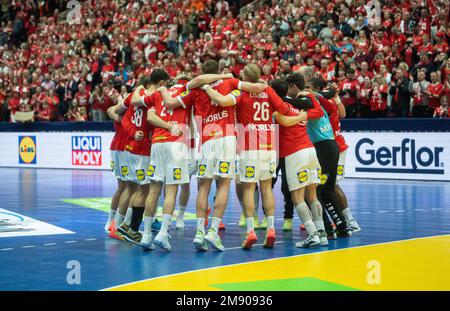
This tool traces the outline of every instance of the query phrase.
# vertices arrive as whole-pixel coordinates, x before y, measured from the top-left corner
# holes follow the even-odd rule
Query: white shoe
[[[351,233],[355,233],[361,231],[361,229],[359,225],[356,220],[352,219],[354,220],[349,221],[347,224],[347,228]]]
[[[169,251],[171,250],[171,246],[169,242],[169,236],[167,233],[163,233],[160,231],[157,235],[154,240],[154,244],[155,244],[163,249],[167,251]]]
[[[153,242],[153,235],[151,234],[143,234],[140,244],[140,246],[144,248],[144,250],[154,250],[155,248],[155,246]]]
[[[201,231],[197,231],[197,232],[193,241],[193,243],[196,249],[200,251],[207,251],[208,249],[208,247],[205,238],[205,234]]]
[[[311,234],[304,240],[296,243],[295,246],[299,248],[308,248],[318,246],[320,245],[320,239],[316,232],[315,234]]]
[[[320,242],[320,245],[323,246],[328,246],[329,242],[328,241],[327,235],[325,231],[326,230],[319,230],[318,233],[319,238]]]
[[[215,230],[211,229],[210,228],[208,232],[205,236],[205,240],[215,249],[219,251],[224,251],[225,249],[225,247],[223,245],[220,237]]]
[[[183,217],[177,217],[176,220],[176,229],[184,229],[185,227],[184,221]]]

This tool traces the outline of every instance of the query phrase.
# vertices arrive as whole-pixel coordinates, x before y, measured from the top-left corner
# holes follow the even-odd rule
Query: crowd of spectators
[[[238,10],[251,1],[181,0],[172,1],[156,0],[131,1],[113,0],[80,1],[80,10],[69,8],[69,14],[60,14],[67,9],[68,1],[0,0],[0,117],[2,121],[19,121],[21,112],[38,121],[66,120],[71,121],[102,121],[107,119],[106,110],[133,89],[142,75],[148,75],[156,67],[163,68],[174,78],[182,75],[191,78],[199,74],[202,62],[211,59],[219,61],[221,72],[231,72],[237,77],[245,64],[252,62],[260,66],[265,81],[282,77],[305,66],[314,66],[316,74],[327,81],[338,83],[348,117],[446,117],[450,90],[450,64],[449,55],[450,25],[448,0],[404,0],[382,1],[354,0],[304,0],[258,1],[247,6],[243,14]]]

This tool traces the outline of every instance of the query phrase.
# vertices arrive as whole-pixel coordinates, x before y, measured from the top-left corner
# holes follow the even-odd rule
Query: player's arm
[[[121,121],[121,117],[120,115],[128,109],[123,105],[123,102],[120,102],[120,103],[114,106],[112,106],[107,110],[107,114],[109,118],[117,122],[119,122]]]
[[[266,83],[262,83],[258,82],[259,83],[245,82],[241,81],[240,83],[239,81],[239,89],[247,92],[252,94],[259,93],[265,90],[268,86]]]
[[[307,113],[303,110],[301,110],[299,114],[296,116],[286,116],[276,112],[273,114],[277,122],[281,125],[286,127],[290,127],[295,125],[301,122],[307,121],[308,117],[307,118]]]
[[[231,93],[226,95],[223,95],[218,92],[206,84],[206,85],[202,86],[202,88],[207,94],[211,99],[213,102],[223,107],[232,106],[236,104],[236,100],[234,96]]]
[[[141,91],[145,88],[142,86],[138,86],[134,91],[132,95],[131,102],[132,105],[135,106],[147,106],[144,100],[145,96],[141,96]]]
[[[339,95],[336,95],[335,97],[335,101],[337,105],[337,109],[339,118],[341,118],[341,119],[346,117],[346,112],[345,107],[340,98]]]
[[[178,125],[169,123],[161,119],[152,108],[147,113],[147,119],[148,123],[149,123],[155,127],[163,128],[172,133],[172,135],[178,136],[182,136],[183,135],[183,131],[181,129]]]
[[[307,92],[299,92],[298,96],[305,96],[310,99],[313,105],[314,106],[310,109],[309,109],[307,113],[308,119],[318,119],[324,116],[324,113],[322,108],[320,105],[320,104],[315,97],[314,94]]]
[[[209,84],[217,81],[223,79],[228,79],[233,78],[233,76],[230,72],[230,74],[207,74],[201,75],[189,81],[186,87],[189,90],[191,90],[199,87],[205,84]]]
[[[157,89],[157,91],[162,95],[164,104],[167,108],[172,109],[178,108],[178,107],[182,106],[182,102],[178,99],[178,97],[173,98],[169,92],[166,87],[162,86]]]

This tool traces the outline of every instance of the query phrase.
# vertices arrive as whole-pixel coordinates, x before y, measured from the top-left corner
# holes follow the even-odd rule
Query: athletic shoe
[[[263,220],[260,225],[260,229],[267,229],[268,227],[268,225],[267,218],[264,216]]]
[[[244,214],[242,212],[240,218],[239,223],[239,227],[245,227],[246,225],[246,219]]]
[[[273,228],[269,228],[267,231],[265,240],[263,246],[265,248],[273,248],[275,241],[275,231]]]
[[[304,224],[300,224],[300,229],[301,231],[305,231],[306,230]]]
[[[257,241],[258,240],[254,230],[251,231],[246,234],[246,239],[243,241],[242,246],[243,249],[251,249],[252,247]]]
[[[215,230],[210,228],[204,239],[215,249],[219,251],[224,251],[225,249],[225,247],[223,245],[220,237]]]
[[[184,229],[185,227],[184,218],[182,217],[177,216],[176,221],[176,229]]]
[[[142,234],[139,232],[133,232],[130,228],[124,236],[125,240],[126,240],[131,243],[138,245],[140,245],[141,240],[142,238]]]
[[[337,229],[336,231],[337,237],[350,237],[352,233],[352,231],[351,231],[347,228],[343,229]]]
[[[292,231],[293,227],[293,219],[291,218],[287,218],[289,219],[284,219],[283,227],[282,230],[285,231]]]
[[[154,243],[161,248],[167,251],[169,251],[171,250],[171,246],[169,242],[169,237],[167,233],[161,233],[161,231],[160,231],[154,240]]]
[[[354,220],[354,219],[346,223],[347,228],[352,234],[357,232],[361,231],[361,229],[359,225],[356,220]]]
[[[316,232],[312,234],[308,235],[308,237],[304,240],[296,243],[295,246],[299,248],[308,248],[315,247],[320,245],[320,239]]]
[[[119,240],[123,241],[124,240],[124,236],[116,229],[114,223],[113,223],[110,228],[112,228],[109,231],[109,237]]]
[[[125,222],[121,224],[117,229],[117,231],[123,235],[124,236],[126,235],[129,229],[130,229],[128,225]]]
[[[151,226],[152,231],[159,231],[161,229],[161,225],[162,225],[160,221],[157,219],[155,219]]]
[[[219,226],[219,230],[225,230],[226,228],[223,222],[221,222]]]
[[[207,251],[208,249],[207,242],[206,244],[205,238],[205,234],[201,231],[198,230],[193,241],[193,243],[196,249],[200,251]]]
[[[155,246],[153,242],[153,236],[152,234],[146,235],[148,234],[143,234],[140,244],[140,246],[144,248],[144,250],[154,250],[155,248]]]
[[[327,232],[326,234],[325,230],[320,230],[319,229],[318,234],[320,241],[320,245],[323,246],[328,246],[329,242],[328,244]]]
[[[254,229],[257,230],[262,229],[261,226],[261,224],[260,224],[258,216],[255,216],[254,219]]]
[[[209,222],[209,216],[211,212],[211,207],[208,206],[208,208],[206,212],[205,219],[205,226],[206,228]]]
[[[326,231],[328,241],[329,240],[335,240],[337,239],[337,235],[335,231],[336,230],[331,230],[333,231]]]

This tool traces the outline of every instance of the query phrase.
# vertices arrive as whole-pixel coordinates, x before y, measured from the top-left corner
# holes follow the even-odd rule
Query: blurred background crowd
[[[281,78],[305,66],[314,66],[316,74],[328,82],[336,82],[340,88],[340,94],[349,118],[392,117],[447,117],[450,94],[450,62],[449,57],[450,25],[448,0],[405,0],[383,1],[351,0],[283,0],[279,1],[209,0],[166,1],[160,0],[128,1],[114,0],[66,1],[0,0],[0,120],[4,122],[31,121],[107,121],[106,110],[119,101],[136,86],[141,76],[150,74],[154,68],[163,68],[175,79],[184,76],[190,79],[200,73],[202,63],[210,59],[218,60],[221,72],[232,72],[237,78],[245,64],[253,62],[261,68],[264,81]]]

